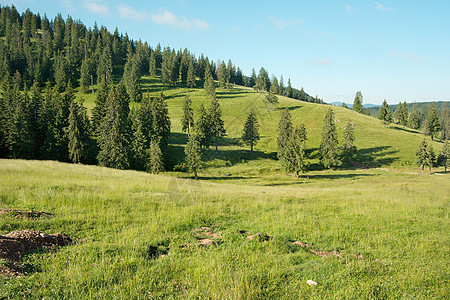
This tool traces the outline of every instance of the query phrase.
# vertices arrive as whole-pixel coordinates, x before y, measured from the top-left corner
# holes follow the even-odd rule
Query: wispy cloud
[[[295,20],[283,20],[279,18],[275,17],[271,15],[269,18],[270,23],[280,30],[290,26],[299,26],[304,24],[304,20],[299,19]]]
[[[392,51],[388,53],[389,56],[394,57],[405,59],[407,60],[416,62],[417,61],[420,59],[419,55],[413,52],[407,52],[407,51],[399,53],[401,52],[399,52]]]
[[[109,13],[109,9],[107,5],[102,1],[94,0],[83,0],[83,6],[90,12],[102,15],[108,15]]]
[[[344,4],[344,7],[347,12],[351,13],[355,12],[355,9],[351,6],[348,4]]]
[[[331,64],[330,60],[326,59],[321,59],[313,61],[314,64],[319,65],[331,65]]]
[[[384,5],[377,1],[373,2],[375,3],[376,8],[382,11],[392,11],[393,9],[392,7],[388,7]]]
[[[185,30],[189,30],[193,28],[202,29],[209,29],[211,25],[207,22],[202,20],[196,19],[189,21],[185,16],[179,17],[171,12],[169,11],[163,11],[158,14],[151,14],[150,17],[153,22],[159,25],[167,25],[181,29]]]
[[[130,19],[140,21],[144,21],[148,19],[149,19],[149,15],[145,12],[140,12],[133,8],[129,6],[122,4],[121,4],[117,6],[117,10],[119,14],[119,16],[123,19]]]

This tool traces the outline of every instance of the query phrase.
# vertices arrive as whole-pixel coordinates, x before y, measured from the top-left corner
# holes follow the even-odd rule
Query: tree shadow
[[[421,132],[417,130],[411,129],[406,128],[397,126],[396,125],[392,125],[388,128],[400,131],[403,131],[416,134],[421,134]]]
[[[356,166],[367,168],[379,167],[383,165],[388,165],[400,158],[398,157],[387,157],[385,156],[394,154],[399,152],[396,150],[389,150],[392,146],[377,146],[379,147],[366,148],[357,150],[354,161],[357,165]]]
[[[199,180],[209,181],[220,180],[232,180],[247,179],[251,179],[256,177],[250,177],[236,176],[232,176],[229,174],[221,176],[202,176],[201,174],[197,176]],[[193,176],[192,178],[194,178]]]
[[[287,108],[290,111],[304,107],[301,105],[294,105],[296,106],[282,107],[278,107],[273,110],[283,111]]]
[[[205,149],[203,153],[203,161],[207,162],[219,159],[224,161],[229,165],[227,166],[232,166],[238,163],[248,161],[263,159],[277,160],[277,152],[272,152],[268,153],[260,151],[240,150],[221,150],[215,151],[214,147],[209,149]]]

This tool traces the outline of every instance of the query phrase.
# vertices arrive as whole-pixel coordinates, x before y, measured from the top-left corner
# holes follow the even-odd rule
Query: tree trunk
[[[253,152],[253,143],[251,143],[250,147],[251,145],[251,152]]]
[[[215,147],[216,149],[215,150],[217,154],[218,150],[217,137],[215,140]]]
[[[270,110],[272,113],[273,109],[273,105],[274,104],[270,103]]]
[[[199,179],[198,178],[197,173],[197,171],[194,171],[195,180]]]
[[[296,171],[296,177],[298,181],[299,178],[299,171]]]
[[[422,175],[424,175],[424,165],[422,165]]]

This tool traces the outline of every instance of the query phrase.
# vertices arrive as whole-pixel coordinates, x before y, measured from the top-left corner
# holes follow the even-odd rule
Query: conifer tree
[[[191,135],[187,144],[185,148],[186,161],[187,167],[190,172],[194,172],[195,179],[197,180],[197,174],[199,170],[202,166],[201,155],[201,149],[200,144],[196,136],[195,135]]]
[[[89,65],[89,59],[86,57],[85,57],[82,62],[81,67],[80,86],[81,90],[83,93],[87,93],[89,90],[89,89],[91,82],[91,77]]]
[[[344,135],[341,152],[342,161],[347,163],[351,161],[356,152],[356,148],[354,145],[355,136],[354,133],[354,126],[352,123],[348,122],[344,130]]]
[[[392,122],[392,116],[388,105],[386,100],[384,100],[382,105],[379,110],[378,117],[383,123],[384,125],[389,124]]]
[[[403,107],[402,107],[400,124],[404,126],[407,126],[408,122],[409,113],[406,101],[403,103]]]
[[[286,96],[290,98],[293,98],[293,89],[291,84],[290,77],[288,80],[288,84],[286,90]]]
[[[250,78],[249,76],[248,87],[255,88],[256,90],[256,82],[257,78],[256,73],[254,68],[253,67],[252,72]]]
[[[210,120],[207,112],[202,102],[200,107],[199,114],[199,116],[195,124],[195,134],[199,142],[201,148],[208,148],[211,144],[211,129]]]
[[[187,86],[191,88],[195,87],[196,86],[195,77],[194,67],[192,59],[189,60],[189,61],[187,77]]]
[[[69,123],[68,130],[68,144],[69,158],[75,163],[80,163],[83,158],[85,158],[88,143],[89,125],[89,121],[86,110],[81,103],[71,102],[70,105]]]
[[[188,94],[186,94],[185,97],[183,104],[183,108],[182,127],[182,132],[186,132],[186,130],[189,136],[190,134],[190,129],[194,124],[194,120],[193,111],[191,107],[191,102],[190,98]]]
[[[435,105],[433,103],[430,108],[427,118],[427,121],[426,128],[430,135],[432,140],[433,142],[433,140],[436,135],[440,130],[440,124],[439,119]]]
[[[259,128],[256,114],[253,107],[251,107],[245,123],[244,125],[242,137],[243,142],[251,148],[251,152],[253,152],[253,148],[259,140],[260,138],[259,132]]]
[[[18,100],[13,106],[11,123],[11,127],[9,135],[9,139],[10,151],[12,158],[24,158],[28,159],[32,158],[32,152],[33,146],[28,115],[29,115],[29,102],[30,102],[28,93],[26,91],[16,99]]]
[[[150,76],[155,77],[156,75],[156,56],[155,51],[152,51],[150,57],[149,66],[149,70]]]
[[[431,145],[428,145],[424,138],[416,154],[417,158],[417,164],[422,170],[422,176],[424,173],[424,168],[428,166],[431,174],[431,169],[435,162],[435,156],[434,151]]]
[[[299,126],[294,129],[292,138],[290,141],[290,147],[292,150],[292,160],[293,158],[292,166],[293,166],[292,170],[296,172],[297,180],[299,177],[299,172],[306,173],[310,164],[305,160],[307,159],[306,150],[306,143],[307,137],[306,128],[302,122]]]
[[[108,95],[110,91],[110,88],[108,84],[105,80],[102,80],[99,84],[97,95],[95,101],[95,105],[92,111],[92,120],[93,132],[98,136],[101,121],[105,115],[105,106]]]
[[[280,77],[280,81],[279,86],[278,94],[284,96],[285,92],[284,83],[284,81],[282,74]]]
[[[220,105],[215,95],[211,97],[211,101],[208,115],[210,123],[211,136],[214,141],[216,150],[217,153],[218,149],[218,139],[223,137],[226,136],[226,131],[224,127],[224,122],[222,119],[222,112],[220,106]]]
[[[112,59],[111,50],[109,46],[106,46],[103,50],[103,51],[99,59],[97,67],[97,82],[102,82],[100,81],[105,80],[107,83],[112,82]]]
[[[287,166],[290,162],[289,154],[287,150],[289,150],[289,141],[291,140],[293,132],[292,119],[287,107],[283,112],[278,127],[277,150],[278,148],[277,156],[283,166]],[[289,167],[285,167],[285,169],[289,169]]]
[[[279,94],[279,86],[278,81],[276,76],[275,78],[274,76],[273,81],[270,87],[270,93],[275,94],[273,95]]]
[[[140,109],[133,109],[130,113],[131,119],[133,120],[132,127],[132,135],[131,148],[132,158],[131,165],[133,169],[139,170],[143,170],[146,168],[148,161],[148,152],[147,154],[148,146],[148,136],[145,132],[145,126],[142,119],[140,114],[142,110],[142,105]]]
[[[258,75],[258,76],[256,80],[256,90],[261,91],[269,91],[270,87],[270,82],[268,74],[266,70],[262,67],[261,68]]]
[[[444,166],[445,173],[446,171],[447,173],[447,168],[450,168],[450,147],[448,141],[446,139],[443,147],[440,153],[439,153],[437,161],[439,166]]]
[[[148,151],[148,156],[149,156],[147,168],[148,171],[155,174],[159,174],[160,172],[164,171],[164,165],[163,154],[161,150],[161,148],[157,141],[153,140],[152,140],[150,144],[150,147]]]
[[[420,118],[417,103],[414,103],[412,111],[408,119],[408,126],[411,128],[415,129],[419,129],[420,125]]]
[[[162,91],[160,97],[154,98],[152,102],[152,122],[153,120],[152,129],[153,135],[152,140],[156,140],[161,148],[163,155],[165,155],[169,137],[170,135],[171,123],[168,111],[167,105],[165,102]]]
[[[320,147],[321,159],[321,163],[327,168],[336,167],[340,165],[341,163],[339,159],[339,149],[337,133],[334,118],[334,113],[332,109],[328,109],[328,110],[324,120],[324,125],[322,131],[322,139]]]
[[[273,104],[279,103],[278,102],[278,97],[274,94],[271,92],[269,92],[265,97],[265,102],[269,103],[270,107],[270,110],[272,113],[273,109]]]
[[[364,108],[362,102],[363,104],[363,97],[361,92],[359,91],[358,91],[355,96],[355,97],[352,109],[357,112],[364,114],[365,112]]]

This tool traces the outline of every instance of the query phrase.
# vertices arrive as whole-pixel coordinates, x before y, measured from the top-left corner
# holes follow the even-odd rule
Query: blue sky
[[[15,4],[20,13],[27,8],[53,19],[59,11],[65,18],[68,14],[90,27],[96,20],[99,26],[104,25],[112,32],[116,26],[123,33],[127,32],[131,39],[147,41],[152,47],[158,43],[177,49],[186,47],[197,55],[203,53],[211,59],[231,60],[249,76],[253,67],[257,72],[262,65],[272,75],[284,77],[285,84],[290,77],[293,87],[302,88],[312,96],[318,95],[327,102],[340,101],[352,104],[356,91],[362,91],[365,103],[381,104],[384,98],[392,105],[402,101],[418,101],[450,100],[450,20],[448,16],[450,1],[382,0],[263,1],[243,0],[239,1],[167,0],[139,1],[104,0],[0,0],[1,5]]]

